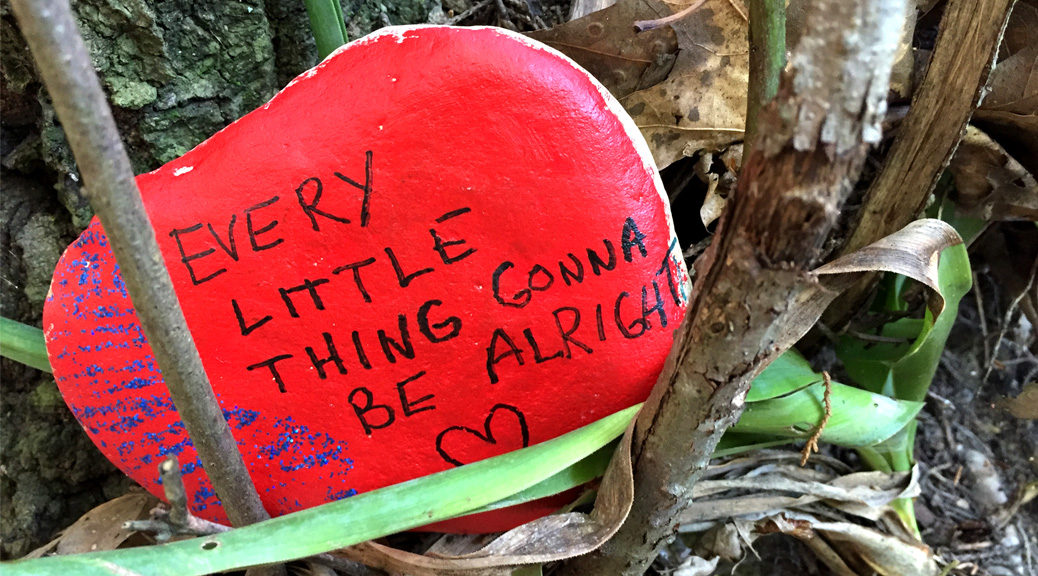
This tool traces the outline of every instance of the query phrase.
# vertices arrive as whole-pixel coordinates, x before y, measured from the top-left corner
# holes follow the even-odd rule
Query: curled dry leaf
[[[1022,419],[1038,419],[1038,382],[1032,382],[1025,385],[1023,391],[1017,396],[1006,400],[1002,402],[1002,407],[1015,417]]]
[[[962,239],[948,223],[934,219],[921,219],[911,223],[904,228],[872,244],[813,270],[829,288],[838,290],[844,287],[846,282],[854,280],[853,274],[868,272],[892,272],[910,277],[930,288],[934,296],[930,301],[930,306],[936,318],[944,308],[944,301],[938,286],[938,267],[940,252],[946,247],[962,243]]]
[[[931,551],[923,544],[900,539],[867,527],[845,522],[824,522],[812,515],[797,513],[783,513],[758,522],[758,530],[762,532],[779,532],[791,535],[807,543],[836,574],[879,574],[883,576],[899,576],[907,574],[922,576],[935,576],[939,571]]]
[[[439,554],[435,557],[407,552],[372,542],[368,542],[332,553],[364,564],[392,572],[397,571],[416,576],[442,576],[456,574],[470,576],[507,576],[515,566],[555,561],[587,553],[597,548],[612,536],[627,517],[633,500],[633,476],[631,458],[631,442],[634,423],[632,419],[603,477],[593,511],[589,514],[571,512],[544,517],[516,528],[502,535],[478,551],[460,555]]]
[[[758,468],[745,472],[734,478],[702,480],[693,487],[694,504],[679,517],[680,531],[701,531],[714,522],[741,516],[748,517],[794,509],[807,509],[809,505],[822,501],[846,514],[872,520],[879,519],[888,503],[896,499],[918,495],[917,470],[907,473],[860,472],[841,476],[830,470],[821,472],[796,466],[778,466],[762,463]]]
[[[948,168],[954,178],[956,187],[955,204],[966,215],[978,217],[984,220],[1038,220],[1038,184],[1033,176],[998,144],[977,128],[969,126]]]
[[[547,30],[532,32],[529,36],[563,52],[591,73],[618,99],[636,91],[648,88],[664,80],[674,64],[678,49],[676,36],[673,30],[666,28],[645,33],[635,33],[633,21],[667,14],[666,8],[652,0],[622,0],[607,8]]]

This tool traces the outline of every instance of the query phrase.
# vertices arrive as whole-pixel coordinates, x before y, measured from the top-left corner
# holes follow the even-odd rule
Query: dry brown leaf
[[[608,8],[546,30],[531,32],[529,36],[551,46],[567,55],[596,77],[618,100],[633,92],[653,86],[666,78],[674,63],[678,49],[675,32],[668,28],[642,33],[635,33],[633,22],[640,19],[655,18],[667,13],[666,8],[659,4],[645,0],[622,0]]]
[[[1022,419],[1038,419],[1038,382],[1032,382],[1025,385],[1023,391],[1017,396],[1013,398],[1005,400],[1002,404],[1004,408],[1010,412],[1014,417]]]
[[[746,23],[737,8],[727,0],[708,0],[704,5],[673,25],[681,50],[667,80],[647,89],[632,93],[621,100],[649,143],[658,167],[663,168],[684,156],[691,156],[702,150],[715,151],[742,139],[745,125],[749,60]],[[675,13],[692,2],[683,2],[674,6]]]
[[[1018,0],[1015,5],[1011,16],[1004,33],[1002,47],[999,55],[1012,55],[1032,45],[1035,41],[1035,32],[1038,28],[1038,0]]]
[[[1034,114],[1038,108],[1038,43],[1034,43],[998,63],[992,72],[989,87],[990,92],[985,98],[981,108],[988,110],[998,110],[1012,112],[1019,114]]]
[[[1014,40],[1012,45],[1020,49],[998,64],[992,72],[989,86],[990,92],[974,114],[972,121],[998,141],[1017,158],[1032,175],[1038,172],[1038,65],[1038,44],[1034,40],[1034,27],[1025,30],[1030,39],[1025,45],[1020,37]],[[1019,30],[1027,26],[1019,21],[1031,16],[1016,17],[1018,13],[1028,14],[1027,4],[1018,3],[1009,30]],[[1030,11],[1037,11],[1032,4]],[[1034,20],[1038,20],[1038,15],[1033,15]]]
[[[908,574],[923,576],[933,576],[940,573],[931,550],[921,543],[903,540],[860,525],[850,523],[820,522],[814,525],[814,529],[828,540],[830,544],[849,565],[858,567],[859,573],[874,573],[884,576],[902,576]]]
[[[957,208],[968,214],[987,220],[1038,220],[1038,184],[1033,176],[1029,173],[997,143],[977,128],[969,126],[948,168],[954,178],[956,187],[955,203]]]
[[[940,252],[946,247],[962,243],[962,239],[950,225],[940,220],[932,219],[922,219],[913,222],[897,232],[859,250],[817,268],[813,273],[824,277],[822,281],[832,289],[844,288],[845,282],[853,281],[854,274],[870,272],[892,272],[912,278],[930,288],[935,297],[929,299],[931,310],[936,318],[943,310],[945,302],[938,289],[938,266]]]
[[[122,528],[125,521],[144,519],[148,517],[148,511],[160,502],[155,497],[145,492],[132,492],[102,504],[89,511],[63,532],[57,540],[56,547],[57,554],[64,555],[116,549],[136,532]]]
[[[693,487],[694,504],[679,516],[680,531],[700,531],[712,522],[740,516],[756,516],[776,513],[783,510],[802,509],[821,501],[848,514],[876,521],[881,516],[888,503],[898,498],[918,496],[917,470],[907,473],[860,472],[841,476],[831,472],[818,472],[796,466],[777,466],[762,464],[759,468],[742,473],[738,477],[724,480],[702,480]],[[742,490],[743,494],[731,495],[735,490]]]
[[[822,544],[837,554],[838,563],[831,557],[820,556],[832,569],[842,574],[876,573],[885,576],[900,576],[908,574],[920,576],[935,576],[939,571],[931,551],[922,543],[906,541],[857,524],[841,522],[823,522],[811,515],[796,513],[785,513],[760,522],[757,526],[766,525],[771,530],[791,535],[803,541],[818,553]],[[819,539],[820,535],[825,537],[824,542]]]
[[[514,566],[555,561],[587,553],[597,548],[612,536],[627,517],[633,500],[633,478],[631,458],[631,442],[634,419],[619,444],[602,481],[593,511],[589,514],[571,512],[544,517],[518,527],[504,534],[476,552],[454,556],[438,555],[434,557],[407,552],[372,542],[368,542],[332,553],[382,570],[403,572],[415,576],[446,576],[451,575],[480,576],[504,576],[510,574]]]
[[[776,345],[783,349],[790,347],[813,326],[822,313],[837,296],[860,280],[862,274],[874,272],[893,272],[915,279],[931,289],[932,297],[928,299],[928,305],[936,316],[943,310],[944,300],[937,290],[937,278],[939,254],[946,247],[962,243],[962,239],[948,223],[934,219],[922,219],[910,223],[900,230],[871,244],[817,268],[810,273],[819,279],[815,289],[805,291],[800,295],[796,306],[792,306],[782,321],[773,325],[771,336]]]

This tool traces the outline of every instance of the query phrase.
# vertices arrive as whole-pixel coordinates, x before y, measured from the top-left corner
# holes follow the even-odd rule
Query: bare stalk
[[[268,519],[208,380],[185,320],[134,180],[133,172],[84,42],[73,19],[68,0],[12,0],[13,9],[65,131],[84,180],[86,195],[103,225],[143,329],[150,344],[172,398],[206,472],[232,524],[241,526]]]
[[[746,141],[754,139],[757,128],[760,109],[777,94],[781,73],[786,61],[786,35],[785,0],[749,0],[749,28],[750,64],[746,135]]]

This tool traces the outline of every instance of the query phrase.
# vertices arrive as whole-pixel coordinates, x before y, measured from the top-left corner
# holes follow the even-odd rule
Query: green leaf
[[[939,255],[937,286],[944,305],[937,316],[929,305],[922,319],[900,319],[882,326],[880,336],[904,340],[904,342],[868,342],[845,335],[838,344],[836,351],[852,379],[867,389],[898,399],[921,402],[928,391],[957,313],[960,300],[970,290],[972,279],[966,245],[961,243],[944,248]],[[912,468],[916,425],[914,419],[892,436],[879,444],[858,449],[859,454],[870,467],[882,471],[906,471]],[[919,535],[911,499],[898,499],[892,505],[906,524]],[[893,283],[899,296],[903,282],[895,278]],[[903,308],[888,301],[887,308],[893,310]]]
[[[518,567],[513,571],[512,576],[543,576],[542,565],[538,564],[529,565]]]
[[[547,442],[460,467],[280,517],[218,535],[161,545],[76,555],[17,561],[3,565],[3,573],[12,576],[32,576],[105,575],[139,573],[151,576],[191,576],[236,569],[259,564],[280,563],[333,550],[389,534],[466,514],[530,488],[589,456],[620,436],[638,409],[639,404]]]
[[[921,402],[897,400],[832,381],[830,399],[832,407],[831,415],[819,439],[823,441],[847,447],[871,446],[891,437],[913,420],[923,406]],[[783,438],[808,438],[824,417],[824,384],[818,376],[814,383],[791,394],[748,404],[740,420],[731,430],[736,433]]]
[[[615,441],[604,446],[589,456],[570,466],[547,479],[527,489],[483,507],[471,513],[478,513],[503,508],[558,494],[570,489],[583,485],[603,475],[619,442]]]
[[[341,6],[337,0],[304,0],[309,17],[319,56],[322,60],[341,46],[347,42],[348,38]]]
[[[823,379],[821,374],[814,371],[808,361],[796,350],[791,348],[774,360],[753,382],[745,401],[751,403],[781,396],[797,391]]]
[[[935,373],[948,336],[956,318],[960,300],[971,287],[972,281],[966,246],[958,243],[941,251],[938,269],[938,286],[944,301],[944,308],[936,319],[929,306],[923,319],[903,319],[883,325],[880,335],[889,338],[908,339],[907,343],[869,342],[844,335],[837,347],[837,353],[854,381],[869,390],[888,392],[897,399],[923,401]]]
[[[824,416],[824,379],[797,350],[791,349],[780,356],[755,379],[748,394],[746,410],[729,434],[747,435],[753,445],[768,439],[783,438],[808,438]],[[830,400],[833,412],[820,440],[848,447],[867,446],[881,442],[894,435],[914,418],[923,405],[918,402],[901,401],[832,381]],[[734,448],[734,444],[726,444],[726,449]]]
[[[52,372],[49,362],[42,330],[4,317],[0,317],[0,354],[15,361],[46,372]]]

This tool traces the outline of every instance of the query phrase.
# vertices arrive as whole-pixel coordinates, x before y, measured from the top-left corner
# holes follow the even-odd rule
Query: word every
[[[235,228],[238,220],[238,214],[232,214],[228,222],[226,239],[218,233],[211,222],[199,222],[183,228],[174,228],[169,233],[176,243],[180,256],[180,260],[186,268],[193,286],[198,286],[228,272],[227,264],[211,264],[208,269],[198,270],[199,265],[203,259],[212,259],[218,249],[234,262],[239,262],[240,256]],[[257,253],[276,248],[284,243],[285,238],[276,234],[275,229],[279,224],[279,220],[264,218],[262,213],[281,201],[280,194],[246,208],[242,212],[251,251]],[[314,231],[320,232],[319,218],[349,225],[351,220],[343,215],[332,213],[329,208],[319,208],[325,193],[325,186],[319,177],[307,177],[294,191],[301,213],[306,217]],[[362,192],[359,218],[361,227],[367,227],[370,219],[370,198],[372,191],[372,151],[366,151],[365,156],[365,179],[363,184],[337,171],[333,172],[334,178],[347,186],[347,192],[356,189]],[[203,228],[207,230],[215,246],[209,243]],[[193,242],[194,248],[185,247],[185,242]],[[339,206],[344,198],[334,198]],[[198,249],[200,245],[206,245],[204,249]]]

